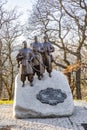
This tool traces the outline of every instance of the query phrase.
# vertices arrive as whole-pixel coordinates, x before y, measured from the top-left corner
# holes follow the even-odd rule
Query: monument
[[[74,106],[72,94],[70,88],[70,87],[66,78],[66,76],[59,71],[53,70],[52,73],[52,77],[49,77],[47,72],[45,72],[42,79],[40,80],[38,80],[37,76],[34,77],[33,86],[34,87],[31,87],[27,79],[26,79],[24,88],[23,86],[22,88],[22,82],[20,79],[20,74],[17,75],[15,79],[15,92],[14,97],[13,112],[13,116],[17,118],[27,118],[36,117],[34,118],[41,117],[53,117],[68,116],[72,115],[74,110]]]

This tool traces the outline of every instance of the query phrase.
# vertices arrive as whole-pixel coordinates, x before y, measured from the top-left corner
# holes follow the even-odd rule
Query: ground
[[[50,118],[38,118],[22,119],[16,119],[14,118],[12,113],[13,111],[13,106],[11,105],[0,105],[0,130],[87,130],[87,102],[81,101],[74,101],[75,107],[75,108],[74,112],[72,116],[66,117]]]

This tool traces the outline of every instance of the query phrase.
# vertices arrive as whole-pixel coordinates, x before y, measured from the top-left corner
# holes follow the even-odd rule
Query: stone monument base
[[[61,72],[54,70],[53,70],[51,79],[48,75],[48,73],[45,73],[43,78],[41,79],[43,80],[38,80],[37,76],[34,77],[33,87],[30,86],[30,84],[26,78],[25,86],[23,87],[22,88],[22,83],[20,80],[20,75],[18,74],[15,79],[15,92],[14,97],[13,112],[13,116],[17,118],[21,118],[40,117],[54,117],[67,116],[72,115],[74,109],[74,105],[72,95],[68,82],[66,78]]]

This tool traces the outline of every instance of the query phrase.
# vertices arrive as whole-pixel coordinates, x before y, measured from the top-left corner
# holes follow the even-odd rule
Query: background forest
[[[35,35],[39,37],[37,38],[41,41],[43,40],[43,36],[45,35],[47,36],[49,41],[55,46],[55,52],[54,56],[55,62],[53,63],[53,67],[58,70],[62,72],[66,75],[70,85],[71,90],[73,94],[73,97],[79,99],[86,99],[87,101],[87,1],[85,0],[37,0],[33,6],[33,8],[31,12],[29,12],[29,16],[26,22],[23,24],[20,23],[20,18],[22,14],[15,8],[14,9],[9,11],[5,9],[5,5],[8,3],[0,0],[0,97],[1,99],[5,98],[9,99],[13,99],[14,93],[14,83],[15,77],[18,72],[17,63],[15,58],[18,50],[22,47],[21,46],[20,42],[18,45],[18,38],[19,38],[24,35],[26,37],[28,44],[29,45],[32,41]]]

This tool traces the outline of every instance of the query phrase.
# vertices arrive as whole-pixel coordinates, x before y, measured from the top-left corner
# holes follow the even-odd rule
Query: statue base
[[[22,83],[20,80],[20,75],[18,74],[15,79],[15,92],[14,97],[13,112],[13,116],[17,118],[21,118],[40,117],[53,117],[68,116],[73,114],[74,106],[72,95],[68,82],[66,78],[61,72],[54,70],[52,71],[52,75],[51,79],[45,71],[44,76],[42,79],[43,80],[38,80],[37,76],[34,77],[33,86],[34,87],[31,87],[29,82],[30,81],[26,80],[25,85],[26,86],[22,87]]]

